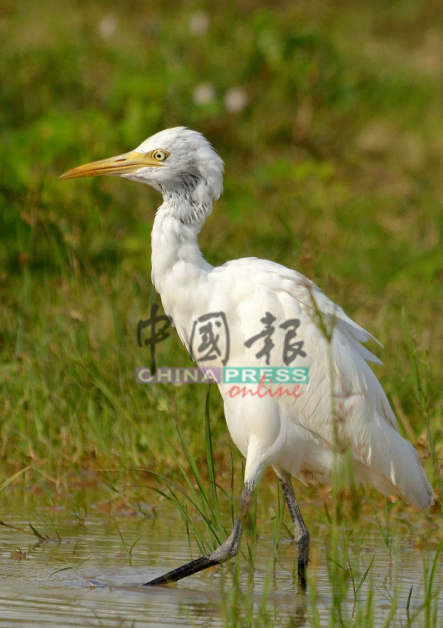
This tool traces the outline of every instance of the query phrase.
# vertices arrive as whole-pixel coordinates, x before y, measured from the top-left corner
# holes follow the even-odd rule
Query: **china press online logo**
[[[286,367],[159,367],[153,376],[148,367],[136,367],[136,383],[156,383],[186,384],[211,382],[228,384],[255,385],[262,385],[271,384],[286,385],[309,384],[309,367]]]
[[[298,337],[297,332],[300,326],[300,319],[287,319],[280,323],[272,313],[265,311],[263,316],[255,323],[257,333],[243,342],[246,352],[251,352],[257,360],[264,360],[266,367],[239,367],[227,366],[231,344],[229,327],[226,315],[223,311],[205,313],[194,320],[190,340],[190,355],[196,362],[207,362],[216,361],[224,366],[216,367],[162,367],[156,368],[155,346],[165,340],[168,336],[167,330],[172,323],[172,318],[158,314],[159,307],[155,303],[151,307],[151,315],[148,319],[139,321],[137,328],[137,339],[139,347],[150,347],[151,366],[136,368],[136,383],[157,383],[181,384],[213,382],[229,386],[225,393],[232,398],[239,395],[265,397],[287,396],[298,397],[305,393],[305,389],[301,390],[303,384],[309,384],[309,368],[302,366],[289,366],[298,358],[306,358],[307,354],[304,348],[304,341]],[[282,362],[283,366],[275,367],[269,366],[272,361]],[[274,334],[278,334],[278,346],[274,341]]]

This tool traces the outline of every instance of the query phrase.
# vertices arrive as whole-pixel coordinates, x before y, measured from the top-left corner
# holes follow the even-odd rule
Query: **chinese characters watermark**
[[[169,337],[169,333],[166,333],[166,329],[171,326],[171,320],[166,316],[162,315],[156,316],[159,308],[158,304],[152,304],[151,309],[150,318],[146,320],[139,320],[137,327],[137,338],[139,347],[148,346],[150,347],[150,353],[151,361],[150,368],[151,374],[155,374],[156,370],[155,351],[155,345],[163,341]],[[151,332],[150,335],[142,340],[142,330],[149,328]],[[158,330],[157,325],[162,322],[162,325]]]
[[[190,349],[191,357],[197,362],[219,361],[225,368],[229,360],[230,340],[228,323],[224,312],[210,312],[199,317],[193,323],[190,342]],[[159,306],[154,303],[151,307],[151,316],[146,320],[139,320],[137,327],[137,339],[139,347],[150,346],[151,363],[149,371],[150,377],[149,382],[153,383],[156,372],[155,351],[155,346],[165,340],[170,335],[166,331],[173,322],[169,317],[158,315]],[[284,331],[283,354],[277,359],[287,367],[293,363],[297,357],[305,358],[308,354],[303,350],[304,340],[295,340],[300,323],[299,318],[291,318],[277,326]],[[255,358],[259,360],[264,357],[266,364],[270,369],[271,353],[275,347],[272,337],[276,329],[274,324],[277,319],[270,312],[266,312],[260,320],[263,325],[263,330],[243,343],[248,350],[257,342],[262,341],[262,348],[255,354]],[[184,383],[177,374],[181,369],[169,369],[157,382],[166,381],[173,383]],[[255,382],[265,384],[272,381],[265,378],[264,382],[260,379]],[[148,336],[142,338],[143,330],[148,330]],[[222,381],[214,375],[213,381]],[[136,381],[149,381],[143,378]],[[205,375],[204,380],[211,379]],[[136,369],[141,372],[147,369]],[[245,367],[244,372],[249,371]]]
[[[229,356],[230,347],[229,332],[226,316],[224,312],[217,312],[215,313],[209,313],[199,317],[193,325],[190,344],[191,346],[191,356],[197,361],[208,361],[220,359],[223,365],[227,363]],[[223,352],[220,344],[224,347]],[[221,339],[225,341],[220,343]]]

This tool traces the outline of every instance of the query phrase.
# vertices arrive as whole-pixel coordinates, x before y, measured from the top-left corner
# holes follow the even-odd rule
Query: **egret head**
[[[187,200],[191,204],[207,208],[203,213],[209,213],[212,201],[218,199],[223,190],[223,162],[211,145],[202,134],[184,127],[175,127],[160,132],[147,139],[133,151],[119,156],[90,163],[67,172],[60,177],[61,179],[108,175],[120,176],[148,184],[162,193],[165,199]]]

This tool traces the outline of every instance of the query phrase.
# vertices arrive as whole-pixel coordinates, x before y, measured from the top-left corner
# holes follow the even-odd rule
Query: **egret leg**
[[[213,566],[218,565],[237,555],[242,531],[242,525],[247,515],[250,505],[254,487],[251,483],[246,482],[242,491],[241,504],[241,516],[236,518],[232,532],[228,538],[214,551],[207,555],[194,560],[144,584],[143,586],[149,586],[162,585],[175,582]]]
[[[306,587],[306,570],[309,559],[309,544],[310,536],[305,524],[298,504],[296,499],[291,480],[290,473],[278,471],[278,475],[281,487],[293,522],[295,533],[295,543],[298,554],[298,568],[297,568],[299,584],[305,591]]]

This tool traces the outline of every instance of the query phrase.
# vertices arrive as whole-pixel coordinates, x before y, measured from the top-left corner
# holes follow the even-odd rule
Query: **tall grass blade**
[[[215,478],[214,463],[211,428],[210,423],[210,397],[211,383],[208,386],[205,403],[205,438],[207,461],[212,497],[212,506],[218,532],[220,539],[224,535],[225,531],[221,521],[217,487]]]

